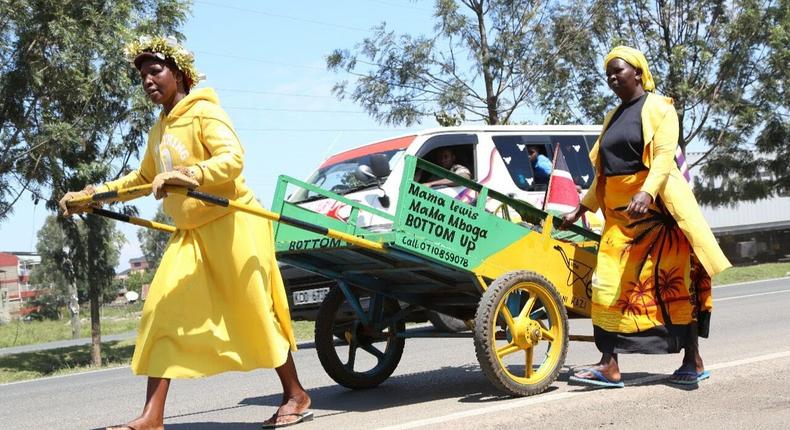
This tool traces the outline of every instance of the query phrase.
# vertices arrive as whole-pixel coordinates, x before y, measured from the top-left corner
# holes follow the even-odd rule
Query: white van
[[[600,126],[466,126],[464,127],[437,128],[373,143],[333,155],[323,162],[309,178],[307,182],[377,209],[393,213],[395,208],[386,204],[388,199],[381,199],[385,194],[390,202],[397,201],[403,167],[402,161],[405,155],[412,155],[430,160],[433,152],[439,148],[448,147],[455,153],[457,162],[470,170],[473,180],[499,192],[528,202],[542,208],[547,182],[535,178],[527,150],[531,145],[551,160],[555,146],[559,143],[575,183],[583,190],[587,190],[593,179],[593,170],[589,158],[589,151],[600,131]],[[348,216],[349,208],[340,202],[324,199],[305,190],[299,190],[287,199],[314,211],[343,219]],[[372,159],[381,155],[388,161],[391,173],[382,178],[381,190],[371,183],[357,179],[355,173],[360,166],[376,164]],[[461,187],[450,187],[442,191],[459,199],[470,199],[469,190]],[[372,225],[372,220],[360,219],[360,225]]]
[[[594,174],[588,153],[599,134],[601,126],[574,126],[520,125],[516,126],[471,126],[436,128],[376,142],[333,155],[321,164],[306,182],[377,209],[394,214],[406,154],[430,160],[438,148],[450,148],[456,156],[456,163],[469,168],[471,179],[501,193],[542,207],[548,181],[536,179],[527,150],[533,146],[541,153],[551,159],[556,145],[560,147],[575,183],[584,192],[590,187]],[[321,300],[333,281],[284,265],[282,269],[294,319],[313,319]],[[349,217],[351,208],[344,203],[329,199],[304,189],[299,189],[288,197],[288,201],[317,212],[343,220]],[[476,197],[471,190],[463,187],[445,186],[440,191],[469,202]],[[386,220],[360,212],[357,224],[374,229]],[[360,167],[377,176],[379,180],[372,182],[359,177]]]

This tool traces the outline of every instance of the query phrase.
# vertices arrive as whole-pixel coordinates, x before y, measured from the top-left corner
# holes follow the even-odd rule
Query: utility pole
[[[77,340],[80,336],[80,327],[78,292],[76,284],[76,279],[73,264],[70,255],[70,248],[67,244],[63,249],[64,253],[63,266],[63,270],[68,287],[69,302],[68,307],[71,317],[72,338]]]

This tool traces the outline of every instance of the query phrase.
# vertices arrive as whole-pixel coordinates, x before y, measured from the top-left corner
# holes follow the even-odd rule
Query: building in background
[[[137,258],[133,258],[129,260],[130,266],[130,273],[140,273],[146,270],[151,266],[145,257],[139,257]]]
[[[39,295],[42,291],[32,289],[29,282],[30,272],[33,266],[40,264],[41,258],[37,254],[26,252],[0,252],[0,322],[6,322],[14,318],[25,315],[28,310],[25,304]]]
[[[124,295],[128,292],[127,289],[130,276],[136,274],[143,274],[151,267],[145,257],[129,258],[129,268],[116,274],[115,279],[121,281],[123,287],[119,292],[118,298],[115,302],[126,302],[127,297]],[[139,298],[144,300],[147,296],[148,290],[151,284],[147,282],[140,285],[139,292]]]

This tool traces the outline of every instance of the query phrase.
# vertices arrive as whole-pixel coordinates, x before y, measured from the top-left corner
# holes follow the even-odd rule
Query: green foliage
[[[581,2],[566,5],[554,18],[554,43],[571,40],[566,49],[561,50],[553,63],[552,80],[541,93],[541,104],[551,119],[574,122],[600,122],[605,111],[615,106],[617,101],[606,88],[602,62],[605,54],[614,46],[624,43],[645,52],[657,85],[657,92],[672,97],[681,120],[681,146],[697,140],[707,143],[708,151],[700,161],[705,178],[695,184],[698,198],[702,203],[716,205],[786,194],[790,191],[790,171],[785,160],[790,159],[790,104],[786,90],[790,55],[790,0],[720,2],[715,0],[696,2],[680,1],[606,0],[593,3]]]
[[[56,210],[58,201],[65,192],[113,179],[127,172],[129,160],[137,156],[154,119],[154,106],[145,99],[137,73],[124,57],[123,47],[141,34],[155,35],[168,34],[179,36],[178,29],[188,13],[189,1],[169,0],[7,0],[0,3],[0,151],[0,222],[9,215],[15,203],[26,189],[36,201],[45,200],[49,209]],[[94,346],[94,364],[100,364],[98,339],[100,331],[99,302],[110,287],[117,259],[116,250],[110,245],[116,238],[109,220],[96,217],[58,219],[75,273],[89,280],[85,286],[91,303]]]
[[[137,233],[141,249],[151,268],[155,269],[159,264],[167,244],[170,240],[171,234],[157,230],[140,228]],[[164,213],[162,205],[160,205],[153,219],[155,222],[172,225],[173,221],[168,215]]]
[[[341,98],[350,97],[381,123],[411,125],[430,115],[442,126],[456,125],[467,119],[481,119],[490,124],[507,124],[518,106],[532,107],[545,113],[547,124],[600,123],[605,113],[620,102],[606,86],[602,61],[608,50],[621,43],[644,51],[657,84],[657,92],[673,97],[681,122],[680,146],[693,142],[706,143],[707,151],[699,161],[704,178],[694,185],[701,203],[718,205],[790,194],[790,104],[786,88],[790,72],[790,0],[721,2],[717,0],[697,1],[602,0],[597,2],[436,0],[435,7],[436,26],[432,36],[399,35],[381,24],[352,51],[338,48],[327,57],[327,68],[355,73],[357,80],[338,82],[333,91]]]
[[[38,200],[45,200],[52,210],[62,193],[118,176],[126,171],[128,159],[136,155],[154,118],[153,106],[145,100],[136,72],[123,57],[123,45],[141,33],[174,34],[187,13],[187,2],[172,0],[122,0],[110,2],[99,0],[10,0],[0,3],[0,109],[0,174],[0,220],[8,216],[14,203],[26,188]]]
[[[489,124],[508,123],[515,110],[531,102],[539,84],[546,76],[545,64],[556,48],[548,45],[547,23],[557,3],[525,0],[494,1],[480,0],[438,0],[435,4],[435,33],[429,36],[397,34],[382,23],[352,51],[339,48],[327,56],[327,68],[352,72],[357,78],[355,82],[342,81],[335,85],[333,92],[341,98],[349,97],[360,105],[377,121],[390,125],[419,123],[425,117],[434,117],[442,125],[454,125],[466,119],[481,120]]]
[[[31,283],[38,288],[50,288],[50,293],[55,300],[64,303],[68,302],[68,285],[72,278],[76,282],[80,302],[88,302],[91,285],[98,285],[105,302],[115,298],[116,291],[111,284],[111,279],[114,275],[114,267],[119,263],[120,251],[126,239],[113,223],[98,219],[104,223],[102,235],[98,241],[90,241],[90,245],[98,248],[88,253],[80,252],[79,248],[65,247],[68,243],[60,217],[49,216],[38,233],[36,249],[41,258],[41,264],[34,267],[31,273]],[[87,221],[77,219],[73,225],[76,229],[75,234],[81,237],[89,236]],[[102,258],[104,270],[98,270],[89,266],[88,258]],[[90,270],[94,270],[94,276],[89,276]],[[71,228],[73,224],[65,224]]]
[[[26,317],[33,320],[43,321],[44,320],[61,320],[61,308],[66,305],[66,298],[52,290],[47,290],[46,292],[31,300],[27,305],[36,308],[33,312],[29,313]]]
[[[127,291],[134,291],[141,294],[143,285],[151,283],[153,279],[155,271],[153,270],[148,270],[144,271],[131,273],[123,282],[123,285]]]

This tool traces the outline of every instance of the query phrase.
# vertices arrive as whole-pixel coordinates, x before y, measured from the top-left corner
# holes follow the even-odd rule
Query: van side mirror
[[[364,184],[368,184],[373,182],[377,182],[378,179],[369,165],[358,165],[354,173],[355,178]]]
[[[370,167],[372,171],[376,178],[383,178],[388,176],[391,172],[390,166],[388,160],[384,154],[374,154],[370,156]]]
[[[381,186],[381,178],[389,174],[389,167],[387,163],[387,174],[382,176],[377,175],[374,173],[374,169],[367,165],[362,164],[358,166],[353,175],[364,184],[375,184],[383,193],[383,195],[378,197],[379,202],[384,208],[388,208],[390,205],[390,201],[389,197]]]

